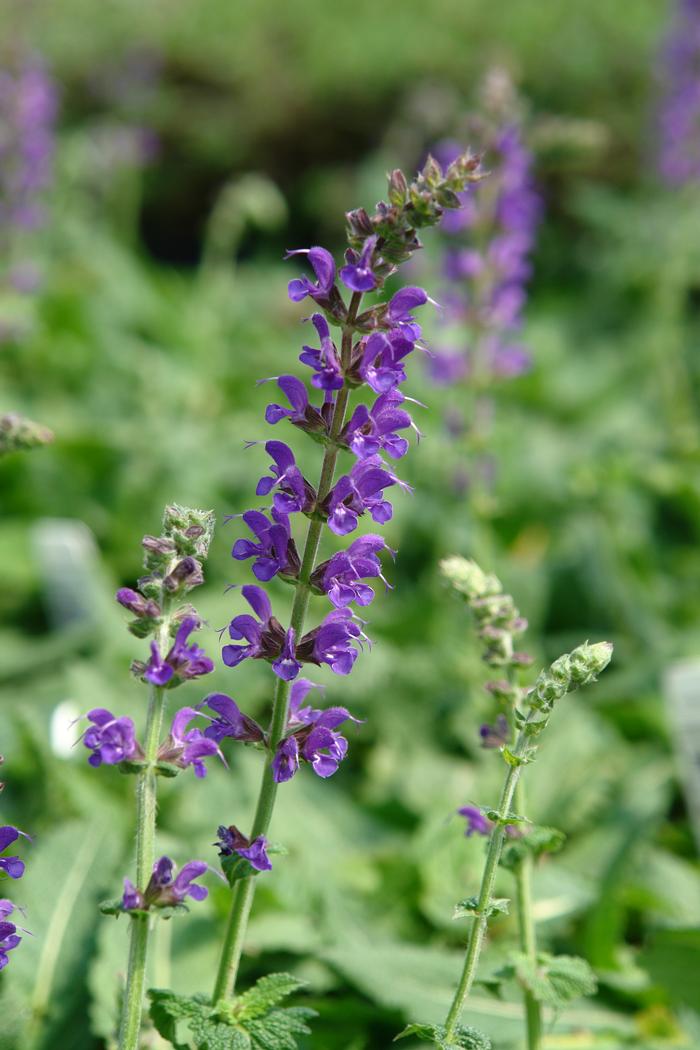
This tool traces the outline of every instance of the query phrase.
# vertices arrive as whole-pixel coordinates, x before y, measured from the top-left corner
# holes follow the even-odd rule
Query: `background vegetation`
[[[696,657],[700,646],[700,354],[700,190],[669,191],[655,180],[654,63],[669,14],[661,2],[450,0],[321,4],[320,0],[157,2],[64,0],[5,8],[2,46],[39,48],[60,86],[60,127],[48,223],[31,248],[44,280],[36,295],[2,292],[1,409],[21,411],[56,431],[52,447],[0,460],[0,697],[6,781],[2,817],[33,833],[26,876],[16,891],[32,931],[1,980],[2,1046],[33,1049],[111,1047],[118,974],[125,961],[126,923],[97,918],[96,903],[115,892],[131,861],[132,783],[114,770],[91,771],[66,724],[96,705],[139,716],[145,697],[127,671],[141,644],[126,633],[111,595],[140,574],[139,537],[156,529],[166,501],[214,507],[220,523],[199,604],[210,625],[208,647],[238,606],[224,586],[245,581],[246,569],[228,557],[238,527],[222,518],[250,507],[263,458],[242,443],[263,436],[264,377],[295,369],[302,333],[285,289],[294,267],[280,262],[284,247],[341,243],[344,209],[378,199],[388,165],[415,166],[428,144],[453,130],[475,106],[479,79],[495,61],[509,67],[530,107],[531,138],[546,208],[526,322],[534,370],[498,388],[490,449],[496,466],[493,490],[478,511],[452,485],[460,451],[444,434],[444,393],[413,373],[425,438],[403,471],[417,495],[400,497],[386,539],[401,552],[390,572],[395,589],[371,608],[373,647],[348,681],[327,681],[328,698],[366,719],[338,776],[322,783],[305,771],[281,791],[275,828],[289,852],[260,883],[245,965],[248,978],[278,967],[305,976],[320,1014],[309,1048],[367,1050],[386,1046],[406,1018],[441,1019],[457,974],[465,927],[451,919],[453,903],[475,891],[484,842],[465,838],[455,808],[494,795],[498,765],[477,747],[475,729],[489,708],[469,619],[438,580],[437,560],[449,552],[477,555],[506,583],[531,623],[527,646],[544,660],[589,637],[615,641],[615,662],[596,688],[563,704],[531,778],[530,807],[537,820],[564,828],[568,844],[536,872],[537,911],[545,944],[586,955],[599,975],[600,993],[553,1023],[549,1047],[700,1047],[696,973],[700,964],[700,883],[677,743],[692,741],[691,713],[674,722],[664,696],[669,668]],[[248,822],[257,778],[257,757],[237,749],[229,773],[216,768],[202,785],[182,776],[161,791],[162,847],[178,859],[211,858],[216,823]],[[152,983],[189,991],[208,991],[215,965],[215,930],[226,911],[227,891],[215,887],[208,902],[182,921],[162,924]],[[255,715],[267,704],[270,676],[261,665],[217,670],[208,687],[230,692]],[[491,1032],[499,1050],[518,1040],[519,1004],[475,995],[467,1020]],[[484,966],[496,965],[514,931],[509,919],[494,927]],[[435,283],[435,241],[415,277]],[[203,689],[186,685],[178,699],[196,703]]]

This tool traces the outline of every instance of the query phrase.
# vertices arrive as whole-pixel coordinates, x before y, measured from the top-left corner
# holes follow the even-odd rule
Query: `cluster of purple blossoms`
[[[485,377],[510,378],[526,372],[530,366],[530,354],[520,339],[523,309],[526,302],[526,285],[531,273],[530,256],[541,211],[541,200],[534,186],[532,174],[532,157],[524,142],[518,121],[511,119],[498,124],[487,136],[485,154],[490,170],[488,189],[463,196],[461,209],[444,215],[442,226],[446,242],[442,274],[447,284],[442,300],[441,320],[450,329],[469,333],[447,341],[429,357],[429,371],[436,384],[449,385],[468,377],[484,383]],[[445,163],[459,153],[459,145],[447,140],[438,146],[435,154]]]
[[[82,736],[83,743],[92,753],[87,762],[96,768],[103,764],[112,765],[127,763],[139,765],[145,758],[143,748],[136,738],[134,722],[129,716],[117,718],[106,709],[98,708],[88,712],[87,718],[92,723]],[[202,778],[207,774],[205,759],[217,755],[225,761],[215,741],[205,736],[199,727],[188,729],[193,720],[200,716],[200,712],[189,706],[178,710],[173,718],[168,737],[160,744],[156,757],[157,763],[166,763],[181,769],[192,766],[197,777]]]
[[[206,862],[193,860],[185,864],[176,876],[174,873],[174,863],[169,857],[163,856],[155,862],[150,879],[144,892],[138,890],[127,877],[124,881],[124,891],[121,903],[121,911],[146,910],[153,908],[174,907],[182,904],[188,896],[199,902],[208,896],[208,889],[194,881],[210,869]]]
[[[339,268],[330,252],[319,246],[287,252],[287,258],[304,257],[312,273],[289,281],[288,296],[294,303],[310,299],[316,308],[309,319],[316,336],[303,346],[299,360],[310,372],[308,384],[288,373],[260,381],[275,384],[283,397],[266,405],[265,420],[271,426],[283,424],[312,437],[326,449],[318,489],[305,476],[290,445],[280,440],[269,440],[263,445],[272,462],[257,484],[256,495],[269,499],[268,505],[241,515],[253,538],[236,539],[231,554],[237,561],[252,560],[252,573],[261,584],[277,576],[296,587],[326,597],[332,607],[316,627],[303,631],[303,615],[285,627],[274,614],[269,596],[259,585],[244,585],[241,592],[251,611],[234,616],[226,629],[230,640],[222,648],[222,661],[232,669],[248,659],[266,660],[280,681],[293,683],[287,703],[287,722],[273,740],[225,694],[215,694],[203,702],[216,715],[204,735],[218,742],[227,737],[272,749],[271,766],[275,782],[289,781],[304,761],[323,779],[335,773],[349,746],[338,728],[353,718],[343,706],[322,710],[301,706],[313,682],[299,677],[305,665],[326,666],[339,676],[350,674],[367,637],[354,606],[366,608],[376,596],[370,581],[384,580],[380,553],[391,550],[378,533],[362,535],[318,566],[313,563],[323,525],[338,538],[354,533],[367,518],[379,526],[391,520],[394,511],[388,495],[393,488],[411,491],[385,460],[399,461],[409,451],[408,431],[417,431],[408,409],[414,402],[399,389],[407,378],[407,364],[416,348],[424,349],[415,312],[433,301],[421,287],[406,287],[361,311],[362,296],[380,292],[387,278],[420,247],[415,229],[438,223],[445,209],[459,208],[461,191],[480,178],[478,160],[467,153],[450,159],[445,171],[431,158],[411,185],[399,170],[389,178],[389,203],[380,202],[373,217],[362,208],[347,214],[349,247]],[[293,524],[302,516],[308,519],[314,557],[310,566],[296,547]],[[349,410],[350,394],[361,389],[368,396]],[[349,457],[350,464],[335,477],[337,455]],[[342,330],[336,342],[332,328]]]
[[[660,71],[664,89],[659,115],[659,131],[658,164],[660,173],[665,182],[672,187],[680,186],[700,179],[700,0],[678,0],[675,16],[662,49]]]
[[[142,542],[147,573],[138,580],[137,589],[122,587],[116,594],[117,602],[133,615],[128,629],[139,638],[156,635],[151,642],[149,661],[133,661],[132,672],[151,686],[170,690],[184,682],[210,673],[215,665],[202,648],[190,641],[190,635],[202,625],[199,616],[184,597],[204,581],[202,560],[206,557],[213,532],[213,514],[173,505],[165,508],[162,536],[146,535]],[[161,745],[157,755],[146,755],[136,736],[133,720],[125,716],[116,716],[104,708],[95,708],[87,714],[90,725],[83,735],[83,743],[92,753],[87,761],[93,766],[143,763],[155,760],[182,768],[192,765],[198,778],[206,774],[204,759],[218,752],[198,729],[186,729],[199,712],[187,706],[176,713],[167,740]]]
[[[40,227],[44,219],[42,196],[51,179],[54,148],[54,125],[57,107],[56,91],[43,63],[37,56],[28,56],[0,70],[0,230],[2,234],[2,252],[9,260],[9,281],[14,290],[24,293],[33,293],[39,284],[39,272],[31,260],[24,257],[23,237]]]
[[[324,779],[334,774],[347,752],[349,742],[336,730],[346,721],[360,722],[344,707],[317,709],[302,705],[311,688],[322,688],[306,678],[298,678],[291,687],[286,732],[276,748],[272,761],[274,780],[279,783],[291,780],[302,762],[308,763],[316,774]],[[268,745],[267,735],[256,721],[242,713],[234,700],[225,694],[212,694],[201,703],[216,715],[204,732],[204,736],[217,743],[228,737],[248,743]]]

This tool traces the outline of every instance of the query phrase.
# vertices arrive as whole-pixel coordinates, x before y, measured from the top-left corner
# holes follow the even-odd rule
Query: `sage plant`
[[[430,300],[423,288],[407,286],[363,309],[364,295],[380,293],[385,283],[420,245],[415,229],[436,224],[445,210],[460,206],[459,194],[479,177],[478,160],[468,153],[455,157],[445,171],[431,158],[411,185],[398,169],[389,177],[389,203],[380,202],[373,217],[362,208],[347,214],[349,247],[339,270],[331,253],[321,247],[290,251],[287,257],[305,259],[315,276],[292,279],[288,291],[291,301],[311,300],[317,309],[310,317],[318,345],[305,345],[299,360],[311,370],[310,385],[322,400],[313,405],[305,382],[290,373],[273,379],[289,405],[268,404],[265,420],[274,427],[283,421],[324,448],[317,485],[302,476],[291,447],[277,439],[264,445],[272,463],[256,487],[257,496],[273,495],[269,512],[250,511],[242,516],[254,539],[236,541],[232,554],[238,560],[253,559],[253,575],[262,583],[278,575],[296,588],[288,627],[283,627],[273,613],[267,593],[255,584],[242,587],[242,595],[256,616],[236,615],[228,627],[231,642],[222,649],[224,663],[233,668],[247,658],[270,662],[276,681],[269,727],[264,730],[241,713],[232,698],[213,697],[204,702],[222,717],[205,732],[218,740],[224,735],[261,744],[266,754],[260,792],[249,841],[264,845],[279,784],[289,780],[304,763],[323,779],[334,774],[347,751],[347,740],[338,729],[353,717],[343,706],[323,710],[301,705],[313,683],[299,677],[303,665],[328,666],[336,675],[349,675],[366,636],[353,604],[365,608],[374,598],[373,588],[363,580],[383,579],[379,554],[388,547],[380,534],[368,533],[319,564],[317,558],[324,530],[342,538],[354,532],[365,515],[381,526],[393,516],[386,492],[393,487],[407,488],[383,457],[398,461],[409,449],[403,433],[414,426],[401,388],[409,356],[418,344],[421,331],[412,313]],[[237,880],[213,998],[214,1004],[233,995],[255,884],[252,874]],[[311,630],[305,629],[310,596],[325,595],[332,608]],[[302,551],[298,553],[292,522],[309,519]],[[367,391],[375,399],[370,408],[360,402],[350,411],[351,393]],[[338,453],[351,457],[350,467],[336,479]],[[331,335],[331,326],[340,330],[337,342]]]
[[[490,918],[508,912],[509,900],[493,897],[499,865],[504,864],[515,872],[518,901],[519,951],[511,953],[505,965],[486,981],[496,992],[504,982],[516,981],[524,991],[528,1045],[529,1050],[541,1047],[541,1005],[545,1003],[559,1009],[572,998],[595,992],[595,977],[585,960],[568,956],[554,956],[537,950],[529,884],[529,859],[559,844],[562,836],[554,829],[536,827],[523,812],[520,804],[524,799],[519,789],[524,768],[538,756],[539,737],[546,728],[557,704],[569,693],[596,680],[611,660],[612,646],[609,642],[585,643],[541,671],[531,687],[518,687],[512,669],[531,663],[529,658],[513,650],[513,637],[527,626],[495,576],[485,574],[474,562],[456,556],[443,561],[442,572],[475,612],[488,664],[510,670],[507,680],[489,683],[490,691],[503,701],[511,717],[501,714],[494,725],[481,726],[481,741],[500,752],[506,771],[498,805],[470,805],[458,810],[467,820],[467,834],[482,834],[489,839],[479,892],[457,904],[454,916],[472,921],[461,977],[443,1025],[411,1023],[397,1038],[414,1035],[442,1049],[487,1050],[492,1045],[486,1035],[460,1022],[476,973]]]
[[[89,725],[82,737],[90,766],[112,765],[136,776],[136,853],[135,882],[125,877],[123,897],[102,904],[103,913],[130,917],[130,949],[119,1036],[120,1050],[138,1050],[148,946],[152,917],[159,913],[164,918],[185,907],[185,899],[203,900],[209,891],[197,881],[208,869],[206,861],[188,861],[176,875],[172,859],[163,856],[156,860],[156,821],[158,776],[172,777],[191,765],[197,777],[206,775],[205,760],[220,754],[218,746],[197,727],[189,728],[201,715],[189,706],[176,711],[166,737],[161,736],[169,692],[184,682],[212,672],[214,663],[190,637],[202,625],[199,616],[186,598],[191,590],[203,582],[202,561],[207,555],[214,524],[213,513],[173,505],[165,508],[162,535],[143,537],[146,574],[139,579],[137,589],[121,588],[115,598],[132,616],[128,629],[139,639],[151,638],[148,659],[133,661],[132,671],[148,688],[148,705],[141,742],[133,720],[98,707],[87,714]]]
[[[341,727],[355,719],[345,707],[316,708],[305,702],[315,683],[301,674],[303,668],[327,666],[339,677],[350,674],[366,638],[363,621],[352,607],[366,608],[376,595],[370,581],[384,581],[380,553],[391,552],[381,534],[370,532],[353,539],[346,548],[319,562],[321,540],[351,535],[367,517],[380,527],[393,516],[387,491],[395,486],[409,490],[384,459],[400,460],[410,447],[404,435],[414,426],[401,387],[407,377],[407,362],[419,343],[421,331],[413,312],[431,300],[422,287],[402,287],[387,298],[380,298],[385,283],[420,246],[416,229],[437,224],[445,208],[455,208],[468,185],[480,178],[478,159],[467,153],[455,158],[445,171],[431,157],[412,184],[397,170],[389,176],[389,202],[380,202],[372,216],[362,208],[347,214],[349,247],[339,268],[331,253],[320,246],[290,251],[286,257],[306,262],[312,272],[290,280],[288,293],[292,302],[312,301],[312,338],[299,357],[311,372],[309,388],[298,376],[286,373],[261,382],[274,382],[282,397],[266,406],[266,423],[310,440],[322,453],[317,483],[304,477],[291,447],[275,437],[263,445],[271,464],[257,484],[256,495],[269,498],[267,507],[246,511],[241,518],[251,536],[237,539],[231,553],[237,561],[251,561],[255,584],[245,584],[239,593],[251,611],[237,612],[228,625],[222,660],[232,670],[247,660],[263,661],[272,667],[274,689],[269,722],[265,728],[242,711],[234,697],[218,693],[207,696],[200,706],[212,719],[203,736],[217,746],[226,737],[256,747],[263,756],[261,785],[250,831],[246,834],[234,824],[219,826],[217,847],[232,890],[232,898],[211,1005],[157,989],[151,993],[154,1022],[171,1042],[178,1021],[186,1021],[196,1046],[208,1046],[216,1038],[226,1045],[241,1028],[254,1045],[292,1047],[312,1012],[303,1008],[270,1009],[300,983],[287,975],[270,975],[244,994],[233,998],[258,873],[271,869],[268,836],[278,789],[306,765],[323,780],[334,775],[349,748]],[[280,622],[263,585],[276,576],[295,588],[288,624]],[[306,625],[313,594],[324,598],[325,611],[313,627]],[[371,405],[350,402],[354,393],[370,395]],[[298,525],[305,521],[305,536],[298,547]],[[341,455],[345,462],[338,478],[335,469]]]

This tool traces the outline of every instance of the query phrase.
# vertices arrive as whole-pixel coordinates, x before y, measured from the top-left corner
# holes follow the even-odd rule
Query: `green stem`
[[[533,913],[532,882],[533,859],[529,850],[525,852],[515,871],[516,891],[516,904],[519,933],[520,950],[536,968],[537,948],[535,925]],[[542,1026],[541,1008],[539,1002],[527,988],[523,992],[526,1015],[528,1050],[539,1050],[541,1044]],[[526,804],[524,783],[521,777],[517,784],[515,795],[517,813],[525,814]]]
[[[152,872],[155,856],[157,793],[157,782],[155,767],[160,740],[165,702],[165,692],[163,688],[152,685],[150,689],[144,747],[145,767],[137,774],[136,791],[136,884],[139,890],[145,891]],[[146,962],[151,918],[146,914],[131,915],[130,945],[126,985],[119,1034],[119,1050],[138,1050],[146,970]],[[164,610],[163,622],[157,637],[159,648],[165,652],[169,646],[169,620]]]
[[[255,876],[250,876],[238,881],[234,891],[212,999],[214,1003],[233,996],[255,890]],[[273,702],[269,734],[269,747],[250,836],[251,840],[267,833],[272,818],[277,792],[271,763],[278,745],[285,735],[288,718],[290,683],[277,678]],[[310,579],[315,567],[323,526],[322,520],[314,517],[309,523],[290,622],[297,639],[301,637],[311,592]],[[337,440],[343,427],[350,391],[345,384],[338,393],[329,435],[330,439],[324,455],[318,489],[318,504],[324,500],[332,487],[338,451]],[[343,369],[347,368],[350,362],[354,324],[362,297],[362,293],[354,293],[349,304],[347,321],[343,328],[341,356]]]
[[[445,1022],[445,1041],[449,1042],[453,1035],[476,974],[476,970],[488,923],[488,915],[505,835],[505,826],[499,822],[491,833],[474,919],[463,968],[458,986]],[[498,808],[499,814],[503,817],[512,812],[514,795],[522,767],[519,765],[509,766]],[[528,737],[523,727],[518,737],[513,754],[518,758],[522,757],[527,745]]]

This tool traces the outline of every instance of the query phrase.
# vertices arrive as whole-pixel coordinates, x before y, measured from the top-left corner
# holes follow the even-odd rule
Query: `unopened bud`
[[[577,685],[584,685],[594,680],[608,665],[612,657],[613,645],[609,642],[600,642],[592,645],[585,643],[573,651],[570,656],[570,669],[572,681]]]
[[[395,169],[389,176],[389,188],[388,192],[390,204],[400,207],[404,206],[408,197],[408,184],[403,172],[399,169]]]

